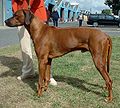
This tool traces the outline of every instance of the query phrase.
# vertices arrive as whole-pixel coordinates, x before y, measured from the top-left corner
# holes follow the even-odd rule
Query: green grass
[[[49,86],[48,90],[40,97],[38,97],[36,92],[37,88],[38,76],[35,77],[37,78],[31,79],[27,79],[23,81],[19,81],[15,78],[21,74],[21,68],[22,64],[21,59],[21,54],[20,49],[18,45],[0,49],[0,108],[119,108],[120,106],[120,37],[112,37],[113,45],[113,49],[111,63],[110,75],[113,81],[113,101],[110,103],[106,103],[104,100],[107,95],[107,91],[106,91],[101,87],[104,85],[104,81],[99,73],[96,69],[94,65],[90,55],[89,52],[85,53],[81,53],[80,51],[70,53],[60,58],[55,59],[53,60],[52,69],[53,75],[56,80],[57,80],[58,84],[55,88],[55,86]],[[34,68],[36,73],[38,74],[37,65],[37,60],[34,52]]]

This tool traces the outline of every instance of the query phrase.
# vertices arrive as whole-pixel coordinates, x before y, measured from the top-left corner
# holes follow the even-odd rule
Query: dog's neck
[[[38,35],[39,34],[37,33],[42,31],[42,27],[43,28],[47,25],[43,23],[45,22],[39,20],[37,17],[35,17],[30,21],[32,22],[28,25],[24,25],[25,27],[28,31],[33,41]],[[39,37],[40,37],[40,36],[39,35]]]

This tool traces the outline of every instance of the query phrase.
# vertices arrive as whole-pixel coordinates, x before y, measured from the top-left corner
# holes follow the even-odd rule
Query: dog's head
[[[34,15],[28,10],[22,9],[23,10],[19,10],[12,15],[14,16],[10,18],[6,20],[5,21],[6,25],[10,27],[15,27],[25,25],[29,25],[31,23],[31,19],[32,19]]]

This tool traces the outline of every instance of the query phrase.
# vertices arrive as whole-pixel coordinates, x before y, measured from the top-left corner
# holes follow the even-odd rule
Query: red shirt
[[[44,2],[44,0],[30,0],[30,4],[31,8],[30,10],[34,13],[35,17],[36,15],[40,20],[47,21],[47,16],[45,7]],[[16,12],[17,10],[24,9],[28,9],[28,5],[27,1],[29,0],[12,0],[12,8],[13,12]]]

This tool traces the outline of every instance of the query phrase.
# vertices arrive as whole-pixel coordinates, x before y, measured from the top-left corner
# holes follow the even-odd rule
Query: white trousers
[[[22,67],[22,76],[33,75],[34,73],[33,65],[32,52],[31,43],[31,39],[29,34],[27,30],[24,26],[19,26],[18,29],[18,33],[20,44],[22,55],[23,66]],[[50,77],[52,78],[52,71]]]
[[[25,28],[24,26],[19,26],[18,29],[18,33],[20,44],[22,55],[23,65],[22,70],[22,74],[23,76],[32,75],[34,74],[33,66],[32,53],[31,44],[31,40],[30,36],[28,32]]]

